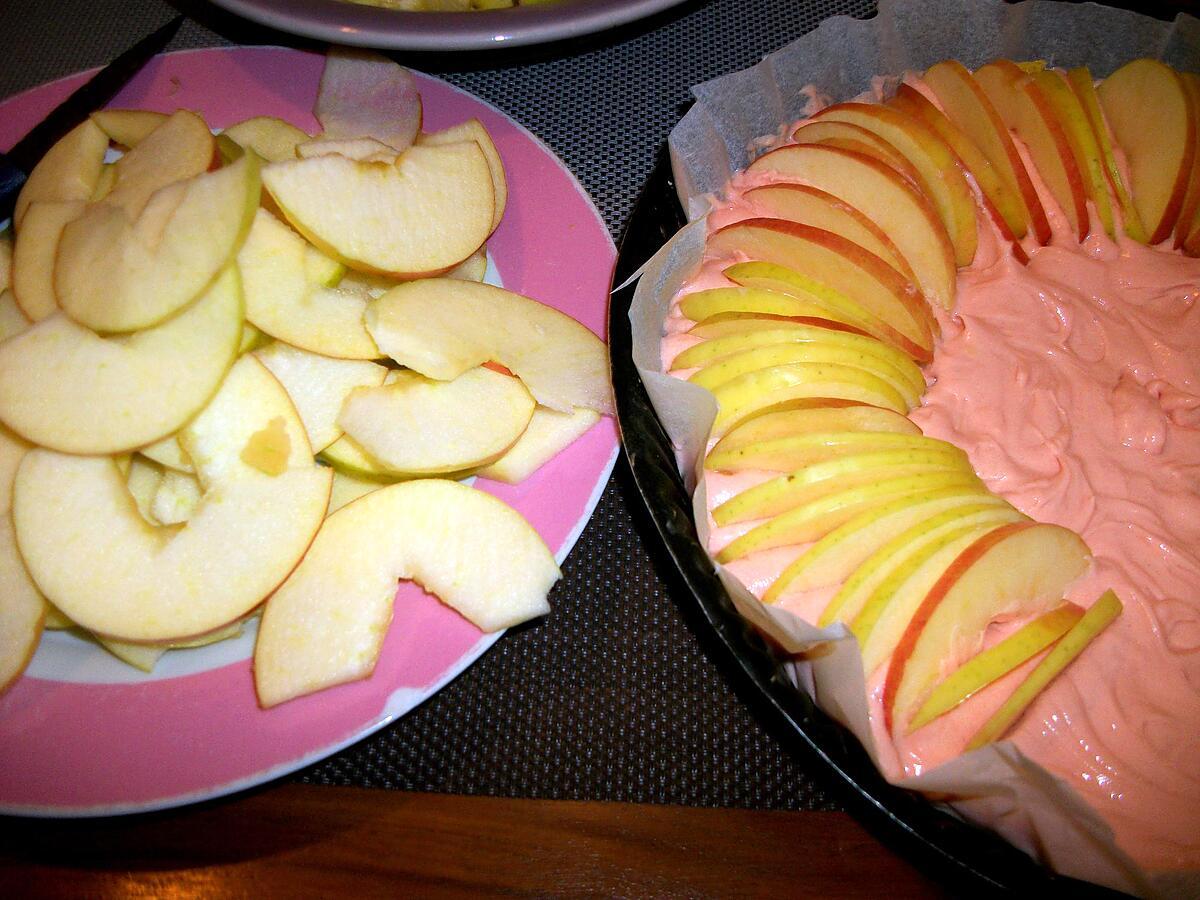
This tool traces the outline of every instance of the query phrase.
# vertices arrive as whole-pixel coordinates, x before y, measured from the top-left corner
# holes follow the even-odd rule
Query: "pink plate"
[[[35,815],[105,815],[165,808],[225,794],[270,780],[329,755],[380,728],[425,700],[479,657],[499,636],[484,634],[411,583],[399,589],[393,622],[373,677],[263,711],[256,703],[250,665],[254,635],[196,650],[168,654],[150,676],[113,661],[104,650],[68,633],[47,632],[25,676],[0,698],[0,813]],[[601,218],[574,177],[540,141],[495,108],[436,79],[419,75],[427,130],[436,130],[475,116],[486,125],[505,163],[510,194],[503,222],[488,244],[498,280],[506,287],[561,309],[603,336],[615,250]],[[279,116],[312,133],[317,125],[311,111],[323,65],[321,54],[278,48],[234,48],[184,52],[156,57],[111,105],[168,111],[184,106],[201,112],[215,129],[254,115]],[[562,561],[582,531],[610,474],[618,450],[614,422],[607,417],[524,483],[513,487],[477,479],[475,486],[498,496],[524,514]],[[0,103],[0,147],[9,147],[86,77],[81,74],[37,88]]]

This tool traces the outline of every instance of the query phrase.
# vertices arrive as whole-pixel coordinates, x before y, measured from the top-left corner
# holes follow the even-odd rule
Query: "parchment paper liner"
[[[630,310],[635,362],[660,419],[676,447],[680,468],[690,488],[696,484],[704,446],[716,409],[710,392],[660,372],[660,343],[671,298],[699,264],[705,232],[704,216],[733,174],[782,137],[784,126],[804,116],[814,86],[833,103],[869,90],[877,77],[924,69],[941,59],[956,58],[972,69],[994,58],[1043,59],[1061,68],[1087,64],[1096,78],[1106,75],[1126,61],[1143,56],[1157,57],[1181,69],[1195,70],[1200,59],[1200,21],[1182,14],[1172,24],[1092,3],[1080,5],[1033,0],[1010,6],[996,0],[882,0],[877,17],[863,21],[838,16],[750,68],[692,88],[698,102],[671,132],[670,150],[680,201],[692,221],[645,266]],[[988,826],[1061,873],[1134,893],[1200,896],[1200,872],[1147,875],[1114,843],[1111,830],[1066,783],[1029,760],[1010,743],[1001,743],[958,758],[925,774],[896,783],[947,799],[962,816]],[[738,611],[791,652],[800,653],[822,643],[822,652],[796,664],[794,675],[826,712],[851,729],[878,764],[879,756],[868,722],[865,681],[858,647],[842,625],[821,631],[781,609],[763,605],[720,566],[715,566]],[[703,484],[692,499],[700,540],[708,543]]]

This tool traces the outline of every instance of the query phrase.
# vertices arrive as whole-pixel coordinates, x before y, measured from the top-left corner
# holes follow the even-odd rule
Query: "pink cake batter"
[[[1038,184],[1055,236],[1047,248],[1025,242],[1031,261],[1024,267],[1003,249],[993,224],[980,214],[980,249],[972,266],[959,272],[956,309],[939,317],[943,331],[926,374],[930,389],[910,417],[926,434],[961,446],[988,487],[1036,520],[1064,525],[1080,533],[1094,554],[1093,568],[1068,592],[1068,598],[1087,607],[1108,587],[1118,592],[1126,610],[1029,708],[1006,738],[1070,785],[1110,824],[1122,849],[1148,870],[1200,869],[1200,434],[1200,261],[1122,238],[1115,243],[1099,230],[1079,245],[1049,193]],[[918,774],[961,753],[965,743],[1036,663],[1036,658],[917,733],[892,739],[883,730],[880,700],[886,664],[868,680],[869,704],[884,768],[890,777]],[[731,475],[708,472],[707,481],[711,553],[760,522],[716,528],[710,511],[727,497],[778,473],[748,472]],[[784,547],[752,555],[727,567],[756,594],[760,595],[802,548]],[[740,193],[769,179],[736,178],[727,202],[710,216],[710,230],[757,213]],[[782,607],[812,622],[836,587],[785,598]],[[695,338],[680,333],[692,323],[672,313],[662,345],[664,367]],[[729,284],[719,271],[735,260],[707,260],[681,293]],[[992,646],[1023,623],[993,625],[984,643]]]

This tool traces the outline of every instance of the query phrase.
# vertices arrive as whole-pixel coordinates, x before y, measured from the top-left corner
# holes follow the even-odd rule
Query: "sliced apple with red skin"
[[[398,286],[370,304],[365,317],[367,328],[382,351],[400,364],[436,380],[452,380],[469,369],[492,361],[515,373],[539,404],[567,413],[581,406],[609,415],[613,411],[606,345],[583,325],[562,312],[534,300],[490,285],[446,278],[417,281]]]
[[[492,177],[494,196],[493,230],[499,225],[506,205],[508,192],[506,177],[502,160],[499,153],[486,128],[478,119],[473,118],[440,131],[418,134],[415,141],[419,145],[436,146],[470,140],[476,142],[484,154]]]
[[[1021,260],[1027,259],[1017,242],[1027,234],[1029,225],[1024,205],[1016,189],[1010,186],[975,142],[919,91],[906,83],[900,83],[895,95],[886,102],[894,108],[921,121],[940,137],[951,150],[962,167],[972,175],[982,195],[985,207],[1005,238],[1014,242],[1014,251]]]
[[[971,506],[982,508],[990,503],[996,506],[1005,505],[1003,500],[987,493],[981,486],[971,487],[952,487],[913,497],[904,497],[857,516],[830,532],[808,548],[782,572],[779,579],[788,589],[806,590],[839,584],[873,553],[894,536],[946,509]]]
[[[242,294],[235,269],[222,274],[197,302],[159,326],[122,339],[104,339],[58,312],[0,346],[0,419],[32,442],[68,453],[108,454],[141,447],[174,433],[208,403],[234,360],[241,332]]]
[[[915,273],[918,285],[926,297],[947,309],[953,307],[956,275],[954,248],[931,201],[894,170],[872,158],[846,150],[819,145],[796,145],[783,147],[759,157],[747,170],[753,173],[775,172],[784,179],[798,180],[841,198],[870,218],[891,237]]]
[[[1112,238],[1117,237],[1108,181],[1104,173],[1101,151],[1086,113],[1076,95],[1057,71],[1045,70],[1030,76],[1061,124],[1081,175],[1088,198],[1094,206],[1102,228]]]
[[[832,458],[853,453],[870,453],[882,451],[929,452],[948,455],[965,463],[965,453],[950,443],[926,436],[880,432],[847,431],[841,432],[792,434],[727,448],[719,441],[704,461],[706,468],[727,472],[758,470],[789,472]]]
[[[752,203],[768,217],[792,220],[837,233],[883,259],[912,281],[916,280],[915,274],[895,244],[882,229],[860,211],[829,193],[807,185],[784,183],[753,188],[745,192],[744,199]]]
[[[319,452],[339,438],[344,431],[337,421],[344,402],[351,391],[361,387],[377,387],[383,384],[387,373],[387,368],[369,361],[339,359],[318,355],[278,341],[254,352],[256,356],[284,386],[298,411],[314,452]]]
[[[1148,235],[1130,195],[1124,176],[1116,159],[1108,126],[1103,115],[1090,71],[1085,67],[1069,70],[1066,77],[1069,85],[1079,102],[1086,117],[1100,154],[1100,160],[1106,179],[1121,212],[1123,230],[1126,235],[1141,243],[1147,243]]]
[[[121,208],[131,220],[136,220],[157,190],[174,183],[194,178],[208,171],[216,158],[216,141],[202,117],[186,110],[179,110],[166,118],[164,122],[141,140],[114,164],[115,183],[103,200],[107,205]]]
[[[765,412],[796,407],[791,404],[799,402],[805,405],[863,404],[882,407],[905,415],[910,409],[903,397],[889,384],[871,373],[852,367],[834,364],[796,363],[751,372],[723,384],[712,392],[719,406],[711,434],[718,438],[739,422]]]
[[[1197,151],[1197,131],[1194,111],[1181,78],[1173,69],[1156,60],[1140,59],[1126,64],[1102,81],[1096,92],[1115,141],[1124,153],[1129,173],[1131,197],[1153,245],[1165,240],[1175,227],[1182,209]]]
[[[725,227],[711,234],[706,243],[707,252],[713,255],[743,254],[751,259],[792,269],[872,310],[922,347],[931,340],[932,316],[924,298],[912,283],[883,260],[833,232],[785,220],[773,219],[749,219]]]
[[[984,631],[991,622],[1021,616],[1038,615],[1058,603],[1068,585],[1087,570],[1091,559],[1087,546],[1075,532],[1057,525],[1021,522],[993,531],[964,550],[932,587],[908,623],[892,657],[883,691],[884,722],[889,731],[906,726],[918,705],[928,696],[946,667],[973,655],[983,640]]]
[[[110,458],[73,456],[42,449],[31,451],[21,463],[14,489],[14,520],[21,552],[35,581],[49,599],[76,623],[103,636],[136,642],[158,642],[203,635],[236,620],[262,601],[291,572],[317,531],[328,502],[331,473],[314,463],[301,422],[282,387],[259,362],[248,355],[237,363],[210,404],[183,431],[181,439],[195,464],[206,495],[183,528],[155,529],[135,509],[121,474]]]
[[[372,457],[391,471],[409,476],[441,474],[479,467],[496,461],[513,446],[529,425],[536,403],[519,380],[479,366],[448,382],[434,381],[414,373],[402,371],[386,386],[353,389],[345,400],[338,421],[347,434]]]
[[[362,323],[368,298],[354,290],[334,288],[344,271],[341,265],[309,245],[289,228],[265,210],[259,210],[238,256],[247,298],[246,318],[256,327],[282,341],[313,353],[344,359],[373,360],[383,356]]]
[[[721,438],[720,447],[730,450],[762,441],[797,434],[860,431],[865,432],[883,432],[912,435],[920,435],[921,431],[910,419],[891,410],[862,405],[836,407],[814,407],[769,413],[744,421]]]
[[[974,197],[954,154],[936,133],[919,119],[882,104],[848,102],[833,105],[822,110],[815,116],[816,121],[838,121],[853,124],[872,132],[885,140],[903,155],[917,173],[917,185],[934,204],[955,249],[956,262],[960,266],[968,266],[975,256],[978,241]]]
[[[241,121],[223,130],[222,135],[233,141],[244,149],[251,150],[267,162],[276,162],[295,158],[297,146],[310,140],[309,135],[302,130],[276,117],[260,116]]]
[[[89,118],[78,125],[57,142],[35,166],[21,190],[14,207],[13,221],[18,231],[30,204],[35,202],[56,201],[88,201],[92,196],[100,176],[109,141],[108,136]]]
[[[978,483],[973,473],[957,471],[923,473],[878,481],[870,484],[854,486],[834,494],[827,495],[778,515],[757,526],[731,542],[715,555],[716,562],[724,564],[760,551],[793,544],[801,544],[815,541],[850,519],[870,509],[879,507],[901,496],[918,494],[948,486]]]
[[[272,164],[263,169],[263,184],[291,224],[319,250],[351,267],[368,272],[408,277],[435,275],[453,268],[477,251],[491,233],[495,202],[491,173],[484,153],[474,141],[454,144],[410,147],[393,162],[358,162],[335,154]],[[355,216],[342,216],[336,211],[354,208]]]
[[[901,329],[906,326],[907,318],[897,318],[898,327],[880,316],[879,312],[871,309],[807,275],[784,266],[762,261],[750,261],[727,267],[722,274],[740,286],[786,294],[808,303],[814,303],[827,309],[832,314],[825,316],[898,348],[920,363],[932,359],[932,327],[928,342],[922,343],[911,339],[903,334]]]
[[[974,76],[1005,123],[1023,141],[1038,172],[1061,209],[1075,235],[1081,240],[1086,235],[1089,225],[1086,188],[1065,130],[1047,97],[1032,78],[1011,61],[997,60],[978,69]]]
[[[1084,614],[1083,609],[1071,603],[1066,603],[1036,618],[994,646],[973,657],[957,669],[937,686],[914,715],[908,726],[908,732],[915,731],[960,705],[980,690],[1023,664],[1053,644],[1075,625]]]
[[[817,119],[807,120],[792,133],[792,140],[799,145],[813,143],[842,148],[874,158],[894,169],[915,185],[921,185],[921,175],[904,154],[882,136],[858,124],[847,121]]]
[[[27,209],[14,248],[13,293],[23,312],[33,321],[39,321],[59,309],[54,283],[54,272],[59,243],[64,228],[82,214],[86,206],[85,201],[69,200],[65,201],[42,201],[31,204]]]
[[[1200,76],[1190,72],[1179,72],[1192,109],[1194,124],[1197,135],[1197,147],[1186,194],[1175,229],[1175,248],[1182,247],[1189,234],[1200,225]]]
[[[518,485],[586,433],[602,417],[595,411],[580,406],[568,414],[540,406],[535,408],[528,426],[516,443],[496,461],[478,470],[477,475],[491,480]]]
[[[407,149],[419,133],[422,122],[422,106],[420,94],[411,72],[378,53],[364,49],[335,46],[328,51],[313,111],[326,136],[336,138],[374,138],[399,151]]]
[[[1011,189],[1017,192],[1024,207],[1026,220],[1039,244],[1047,244],[1052,239],[1049,223],[1032,181],[1003,119],[980,84],[962,64],[952,59],[935,64],[924,73],[923,80],[934,92],[943,111],[980,149]]]
[[[54,265],[54,288],[61,306],[77,323],[101,332],[127,332],[153,327],[194,301],[232,261],[249,229],[258,205],[260,183],[257,157],[250,153],[231,166],[165,187],[154,196],[137,219],[131,220],[123,208],[105,203],[93,205],[63,228]]]
[[[484,631],[497,631],[549,612],[548,591],[561,575],[554,558],[535,530],[515,511],[496,498],[454,481],[424,480],[393,485],[362,496],[328,518],[301,565],[268,600],[258,634],[254,663],[255,684],[261,706],[268,707],[333,685],[366,677],[374,669],[390,620],[398,580],[414,580]]]
[[[970,466],[964,455],[931,448],[924,450],[909,450],[895,449],[852,451],[823,460],[761,483],[736,494],[713,510],[714,521],[721,526],[776,515],[834,491],[877,481],[931,472],[968,471]]]
[[[146,110],[132,109],[104,109],[92,113],[91,118],[105,133],[112,142],[126,149],[132,149],[167,120],[168,116],[164,113]]]
[[[1123,605],[1115,593],[1109,589],[1083,615],[979,730],[968,743],[966,751],[977,749],[1002,737],[1041,692],[1097,637],[1122,613]]]

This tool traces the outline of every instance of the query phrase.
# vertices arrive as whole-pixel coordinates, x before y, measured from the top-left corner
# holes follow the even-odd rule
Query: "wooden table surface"
[[[937,896],[939,887],[879,842],[848,814],[831,812],[773,812],[566,801],[516,800],[282,783],[242,795],[169,812],[103,820],[41,820],[0,818],[0,897],[256,897],[412,895],[591,895],[640,897],[785,896]]]

